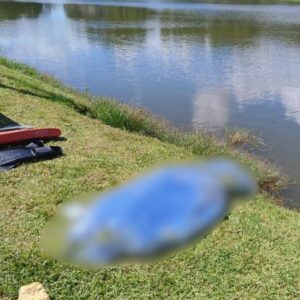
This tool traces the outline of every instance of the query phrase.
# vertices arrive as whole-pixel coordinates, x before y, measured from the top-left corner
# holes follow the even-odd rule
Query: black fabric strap
[[[22,163],[40,160],[51,159],[62,155],[63,153],[61,148],[56,146],[45,146],[40,142],[38,143],[32,143],[28,144],[28,145],[5,149],[0,150],[0,171],[3,171],[11,169],[17,166]]]

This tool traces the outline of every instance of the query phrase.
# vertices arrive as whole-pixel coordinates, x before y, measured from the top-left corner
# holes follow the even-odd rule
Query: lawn
[[[0,247],[0,299],[16,299],[19,287],[38,280],[46,287],[51,299],[228,299],[300,299],[300,222],[299,213],[287,210],[272,203],[270,195],[263,190],[254,201],[236,210],[224,223],[202,242],[163,261],[152,265],[135,265],[123,267],[112,267],[100,270],[83,270],[59,263],[44,256],[38,245],[40,233],[47,221],[54,215],[57,205],[87,191],[101,190],[123,182],[150,166],[166,159],[181,159],[197,154],[227,154],[247,162],[255,171],[262,187],[266,190],[266,183],[273,182],[279,175],[267,170],[248,156],[208,138],[197,136],[197,148],[193,137],[167,135],[164,128],[151,131],[152,121],[146,122],[144,114],[132,127],[132,120],[127,116],[136,117],[128,108],[122,107],[121,116],[118,104],[111,105],[105,100],[99,104],[106,103],[106,110],[91,103],[88,96],[77,93],[63,86],[59,82],[40,74],[29,68],[0,59],[0,111],[21,123],[39,126],[56,126],[61,128],[66,141],[51,142],[63,147],[65,155],[58,159],[25,165],[6,173],[0,173],[1,242]]]

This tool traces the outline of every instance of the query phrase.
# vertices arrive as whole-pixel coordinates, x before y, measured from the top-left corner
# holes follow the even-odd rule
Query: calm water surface
[[[66,1],[38,2],[0,2],[0,49],[3,54],[36,67],[53,75],[76,88],[89,91],[94,94],[115,97],[121,101],[146,107],[177,125],[195,129],[221,130],[226,127],[244,127],[252,129],[273,146],[272,157],[278,160],[285,171],[300,182],[300,6],[237,5],[203,4],[184,1],[162,2],[91,1],[87,2]],[[288,206],[300,207],[300,184],[286,192]]]

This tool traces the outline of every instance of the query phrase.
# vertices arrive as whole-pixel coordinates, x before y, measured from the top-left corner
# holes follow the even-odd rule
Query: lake
[[[278,161],[283,170],[299,183],[285,192],[285,206],[300,208],[300,161],[299,157],[300,141],[300,6],[290,5],[240,5],[203,3],[188,1],[66,1],[12,2],[0,2],[0,48],[1,54],[33,66],[40,70],[53,75],[67,84],[83,91],[88,91],[93,94],[114,97],[123,102],[145,107],[157,115],[161,116],[178,126],[190,129],[204,129],[219,132],[228,127],[241,127],[253,130],[272,146],[270,157]]]

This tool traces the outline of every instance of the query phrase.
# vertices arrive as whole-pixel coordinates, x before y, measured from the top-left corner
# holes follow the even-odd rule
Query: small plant
[[[238,146],[239,147],[244,146],[248,146],[256,148],[263,148],[265,145],[264,141],[250,130],[246,129],[227,129],[225,132],[225,138],[226,142],[234,146]]]

